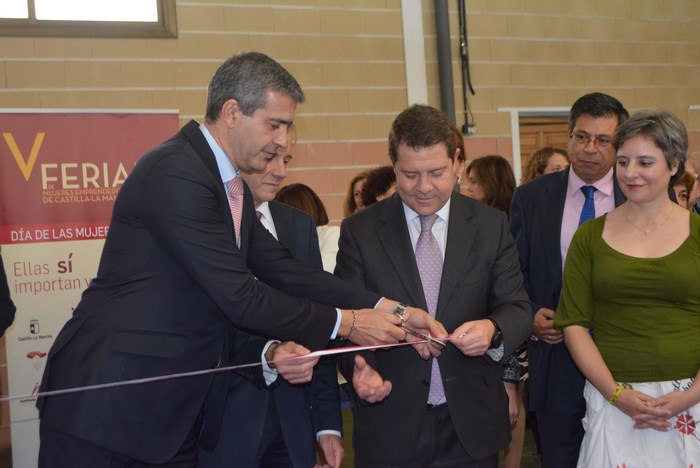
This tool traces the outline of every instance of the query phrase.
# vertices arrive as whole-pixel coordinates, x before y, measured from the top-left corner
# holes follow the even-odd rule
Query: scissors
[[[414,336],[430,342],[438,345],[442,347],[446,347],[446,343],[442,340],[433,337],[428,334],[422,333],[416,330],[402,324],[399,326],[408,333]]]

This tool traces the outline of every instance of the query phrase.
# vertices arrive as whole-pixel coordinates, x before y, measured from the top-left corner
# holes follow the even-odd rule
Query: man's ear
[[[239,103],[236,99],[228,99],[223,105],[221,109],[220,119],[224,121],[228,127],[233,127],[241,119],[242,114]]]

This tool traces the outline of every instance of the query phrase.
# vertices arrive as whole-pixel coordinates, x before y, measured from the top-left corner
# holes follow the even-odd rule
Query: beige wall
[[[178,39],[112,39],[0,38],[0,108],[116,108],[179,109],[182,122],[202,118],[208,81],[220,62],[235,52],[255,49],[271,54],[293,72],[307,92],[308,102],[299,109],[297,121],[299,139],[289,181],[302,181],[321,193],[334,223],[340,219],[347,182],[357,171],[387,162],[385,138],[392,118],[407,105],[400,0],[270,0],[266,2],[223,0],[177,1]],[[466,139],[469,158],[496,152],[511,158],[511,132],[508,114],[498,112],[498,107],[568,107],[579,95],[596,90],[616,95],[631,110],[656,107],[668,108],[681,117],[692,131],[691,150],[700,155],[700,111],[687,111],[690,104],[700,104],[700,2],[693,0],[468,0],[467,5],[471,69],[477,94],[470,99],[479,133]],[[423,0],[429,104],[439,105],[433,1]],[[456,101],[459,124],[463,123],[458,55],[456,1],[450,1]],[[7,425],[7,409],[0,410],[0,422]],[[0,388],[6,394],[6,376]],[[0,442],[8,438],[6,427]]]
[[[307,183],[320,193],[334,222],[338,222],[347,182],[357,171],[387,162],[385,140],[391,120],[407,104],[400,0],[271,0],[267,2],[214,0],[177,2],[178,39],[110,39],[0,38],[0,108],[179,108],[182,123],[202,117],[208,81],[220,62],[235,52],[255,49],[271,54],[293,72],[307,92],[308,102],[298,112],[299,141],[289,180]],[[618,96],[629,109],[666,107],[681,117],[694,132],[692,149],[699,151],[700,111],[687,111],[688,105],[700,103],[700,2],[693,0],[598,0],[587,2],[556,0],[468,0],[467,7],[471,68],[477,95],[470,97],[478,132],[466,140],[469,158],[492,152],[512,157],[509,114],[498,112],[498,107],[567,107],[580,95],[597,89]],[[432,0],[423,0],[429,103],[439,107],[435,30]],[[453,66],[458,124],[463,123],[459,66],[456,1],[450,0]]]

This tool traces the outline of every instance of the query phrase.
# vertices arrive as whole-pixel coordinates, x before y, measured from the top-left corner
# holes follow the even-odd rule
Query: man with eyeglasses
[[[581,421],[585,413],[585,402],[583,398],[584,378],[573,362],[563,342],[563,334],[552,325],[562,285],[562,274],[568,248],[574,233],[581,222],[610,211],[625,200],[615,180],[613,167],[617,155],[611,142],[617,127],[629,117],[628,112],[616,98],[602,93],[592,93],[583,96],[574,103],[570,111],[568,148],[571,164],[568,170],[546,175],[518,188],[514,195],[511,211],[511,231],[516,241],[526,288],[535,307],[536,312],[529,344],[529,373],[530,409],[535,412],[541,442],[543,467],[567,468],[576,466],[580,447],[584,432]]]

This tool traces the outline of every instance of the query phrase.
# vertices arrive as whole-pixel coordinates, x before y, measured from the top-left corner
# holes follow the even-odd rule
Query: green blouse
[[[575,234],[567,254],[562,293],[555,318],[555,326],[560,329],[570,325],[578,325],[593,329],[595,343],[613,376],[617,381],[628,382],[664,381],[694,377],[700,367],[700,216],[690,213],[690,235],[675,252],[659,258],[640,258],[628,256],[611,248],[602,238],[605,215],[582,225]]]

